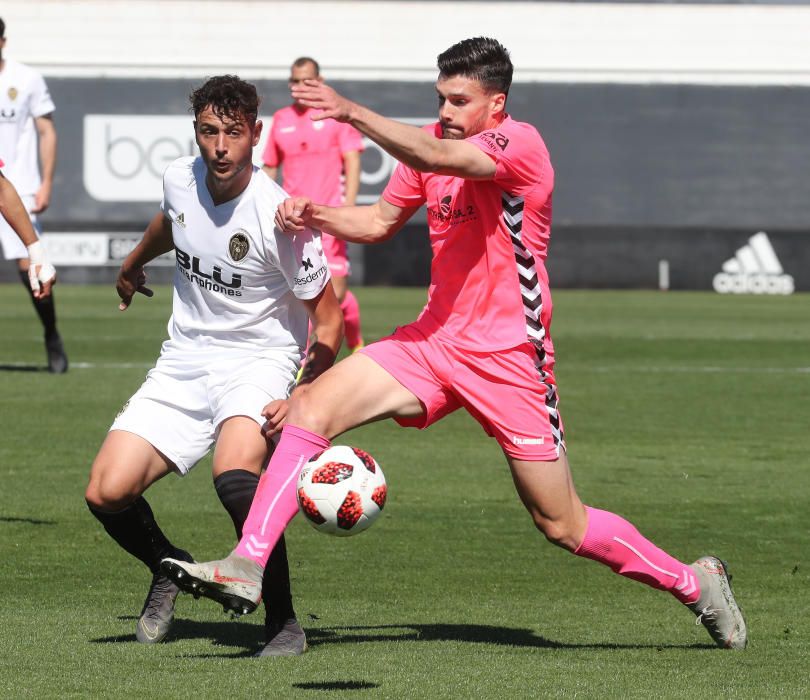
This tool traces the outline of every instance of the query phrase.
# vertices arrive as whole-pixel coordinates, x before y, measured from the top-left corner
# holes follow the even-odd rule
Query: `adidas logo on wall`
[[[716,292],[723,294],[777,294],[788,295],[794,292],[794,280],[791,275],[785,274],[766,233],[760,231],[749,239],[748,244],[737,250],[734,256],[723,264],[722,271],[713,277],[713,287]]]

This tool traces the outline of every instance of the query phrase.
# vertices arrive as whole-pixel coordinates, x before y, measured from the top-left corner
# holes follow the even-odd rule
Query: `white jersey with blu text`
[[[38,139],[34,119],[55,112],[55,107],[43,78],[38,72],[26,65],[6,59],[0,75],[0,150],[6,165],[4,173],[14,185],[21,197],[33,196],[41,185],[38,154]]]
[[[176,260],[174,283],[173,313],[168,326],[169,337],[162,351],[174,350],[211,353],[242,351],[247,355],[258,356],[278,350],[301,354],[306,342],[309,316],[300,300],[314,298],[323,290],[330,276],[318,232],[310,230],[291,235],[279,231],[273,223],[277,206],[288,196],[281,188],[254,165],[251,182],[238,197],[219,205],[214,204],[205,182],[206,167],[201,158],[183,157],[173,162],[165,171],[162,210],[171,221]]]

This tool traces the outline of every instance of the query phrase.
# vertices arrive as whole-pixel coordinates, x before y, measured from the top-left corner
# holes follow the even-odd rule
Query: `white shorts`
[[[6,221],[1,215],[0,218],[0,245],[2,245],[5,260],[28,258],[28,250],[12,227]],[[39,237],[41,233],[36,214],[30,214],[35,202],[35,197],[33,195],[20,197],[28,213],[36,233]]]
[[[294,385],[298,366],[297,358],[284,351],[269,357],[248,357],[240,356],[214,359],[195,357],[178,353],[160,356],[156,365],[147,375],[145,382],[124,406],[109,430],[124,430],[142,437],[173,462],[178,472],[183,475],[205,456],[217,438],[220,425],[232,416],[244,416],[254,419],[260,426],[265,422],[260,411],[272,400],[287,398]]]

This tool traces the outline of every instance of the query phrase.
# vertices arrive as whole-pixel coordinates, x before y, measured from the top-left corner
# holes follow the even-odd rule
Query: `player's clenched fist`
[[[289,198],[285,200],[278,206],[275,217],[275,224],[280,230],[288,232],[302,231],[306,226],[312,214],[312,209],[313,205],[310,199],[303,197]]]

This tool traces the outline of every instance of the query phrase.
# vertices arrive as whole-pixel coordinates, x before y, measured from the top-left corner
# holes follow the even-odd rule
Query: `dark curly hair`
[[[260,101],[255,85],[247,82],[234,75],[221,75],[209,78],[203,85],[193,91],[190,96],[191,107],[196,119],[203,110],[210,106],[215,114],[220,118],[224,116],[236,121],[243,118],[253,126],[258,118],[258,109]]]
[[[507,49],[495,39],[483,37],[462,40],[438,55],[437,62],[441,77],[447,78],[457,76],[464,76],[478,81],[486,91],[494,93],[501,92],[507,95],[512,82],[513,66]]]

